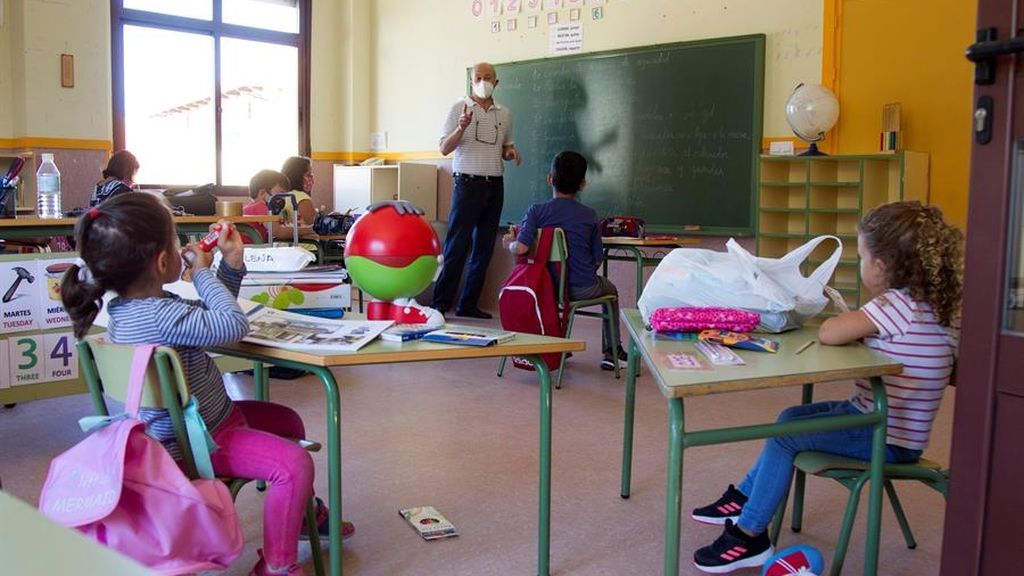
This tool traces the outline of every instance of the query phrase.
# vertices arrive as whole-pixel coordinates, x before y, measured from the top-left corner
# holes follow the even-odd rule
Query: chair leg
[[[562,385],[562,380],[565,368],[566,354],[563,352],[561,356],[561,360],[555,385],[555,389],[561,389]],[[571,309],[568,316],[565,337],[570,339],[575,318],[575,309]]]
[[[501,358],[500,358],[498,367],[497,372],[497,377],[502,377],[505,366],[506,365],[507,357],[503,357]]]
[[[904,537],[908,549],[915,549],[917,545],[897,494],[891,481],[886,479],[884,483],[884,487],[889,499]]]
[[[778,543],[782,525],[784,520],[785,512],[789,498],[790,491],[788,487],[781,500],[774,516],[770,527],[769,536],[772,545],[778,547]]]
[[[838,539],[830,573],[830,576],[839,576],[841,573],[854,523],[859,502],[862,487],[870,477],[867,471],[858,478],[846,486],[850,491],[850,495],[844,515],[840,534]]]
[[[793,482],[793,509],[791,523],[791,531],[798,534],[802,528],[802,523],[804,499],[805,492],[806,476],[802,470],[796,470]]]
[[[618,320],[615,316],[613,307],[611,302],[604,302],[602,306],[604,313],[609,319],[609,342],[612,349],[612,356],[614,360],[614,375],[616,379],[620,379],[620,369],[618,359],[618,351],[621,347],[618,326]]]
[[[316,519],[315,497],[312,497],[307,501],[305,522],[309,536],[309,541],[314,567],[314,572],[316,576],[325,576],[321,545],[320,546],[319,532]]]

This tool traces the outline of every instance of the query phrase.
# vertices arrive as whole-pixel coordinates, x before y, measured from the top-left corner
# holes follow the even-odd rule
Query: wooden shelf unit
[[[779,257],[819,235],[836,235],[843,241],[843,255],[830,284],[842,293],[851,309],[858,307],[867,301],[868,296],[860,281],[857,248],[857,225],[865,212],[883,203],[904,200],[928,201],[929,171],[929,156],[925,153],[906,151],[887,154],[817,156],[762,156],[759,165],[757,252],[760,257]],[[829,256],[834,247],[830,244],[821,247],[812,254],[805,266],[807,273]],[[831,304],[824,313],[830,315],[836,312]]]

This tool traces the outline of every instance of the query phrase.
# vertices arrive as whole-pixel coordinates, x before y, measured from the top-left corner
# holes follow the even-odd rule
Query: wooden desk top
[[[482,358],[584,351],[585,341],[518,333],[512,341],[495,346],[479,347],[432,343],[419,340],[401,343],[383,341],[378,338],[356,352],[334,353],[301,352],[264,346],[243,342],[213,349],[217,353],[253,358],[282,359],[317,366],[332,367],[444,360]],[[447,328],[463,328],[472,329],[473,327],[448,324]]]
[[[255,223],[272,222],[277,220],[277,216],[233,216],[229,217],[211,216],[178,216],[173,218],[176,224],[210,224],[223,220],[227,220],[233,223]],[[33,217],[25,218],[19,217],[14,219],[0,219],[0,227],[14,228],[25,227],[39,227],[74,226],[78,218],[43,219]]]
[[[701,244],[699,239],[685,237],[673,236],[642,238],[624,237],[616,236],[614,237],[603,237],[602,242],[605,248],[609,248],[619,246],[633,246],[642,247],[646,246],[657,247],[672,247]]]
[[[817,339],[817,327],[807,327],[781,334],[758,335],[780,342],[780,348],[776,354],[734,349],[748,364],[741,366],[716,366],[706,370],[681,370],[668,368],[664,354],[682,352],[694,354],[707,364],[706,360],[694,346],[694,341],[684,341],[655,339],[653,332],[646,330],[640,312],[635,309],[623,309],[620,316],[640,350],[666,399],[734,391],[789,386],[901,373],[902,365],[894,362],[884,354],[874,351],[859,343],[842,346],[828,346],[816,343],[799,355],[794,354],[806,342]]]

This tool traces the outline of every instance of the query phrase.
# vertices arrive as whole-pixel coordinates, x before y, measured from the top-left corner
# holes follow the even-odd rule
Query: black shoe
[[[712,504],[693,510],[691,517],[698,522],[715,525],[723,525],[728,518],[736,521],[739,517],[743,507],[749,499],[731,484],[719,499]]]
[[[484,311],[477,308],[471,309],[460,309],[456,311],[456,316],[463,317],[467,317],[483,319],[491,319],[494,317],[489,313]]]
[[[766,531],[757,536],[752,537],[747,535],[735,525],[731,519],[726,519],[724,531],[711,545],[700,548],[694,554],[694,565],[703,572],[719,574],[731,572],[738,569],[752,567],[761,567],[775,553]]]
[[[614,359],[609,356],[605,356],[602,360],[600,366],[602,370],[609,371],[613,371],[617,362],[619,369],[627,369],[627,362],[622,359]]]
[[[271,366],[268,373],[270,378],[285,380],[293,380],[306,375],[310,373],[306,371],[292,368],[277,366]]]

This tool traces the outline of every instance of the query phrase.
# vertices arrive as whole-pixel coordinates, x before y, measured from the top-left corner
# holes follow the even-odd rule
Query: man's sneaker
[[[620,369],[625,369],[627,365],[628,356],[626,352],[623,348],[619,347],[617,357],[617,359],[613,359],[610,355],[605,355],[602,360],[601,365],[601,370],[611,371],[615,369],[615,362],[617,361]]]
[[[737,520],[748,498],[738,490],[731,483],[727,489],[717,501],[704,507],[694,509],[691,516],[696,521],[707,524],[718,525],[724,524],[727,519]]]
[[[820,551],[812,547],[804,545],[798,545],[783,549],[766,562],[762,576],[786,576],[790,575],[809,576],[816,576],[824,573],[824,560]]]
[[[728,573],[741,568],[756,567],[762,566],[772,556],[774,551],[766,530],[757,536],[753,537],[747,535],[735,525],[731,519],[726,519],[724,531],[711,545],[698,549],[694,554],[694,565],[703,572],[719,574]]]
[[[328,508],[320,498],[316,496],[316,513],[318,529],[318,535],[322,546],[326,546],[329,535],[329,512]],[[343,520],[341,534],[343,540],[353,536],[356,529],[352,523]],[[309,535],[307,525],[303,523],[299,536],[300,540],[309,540]]]

